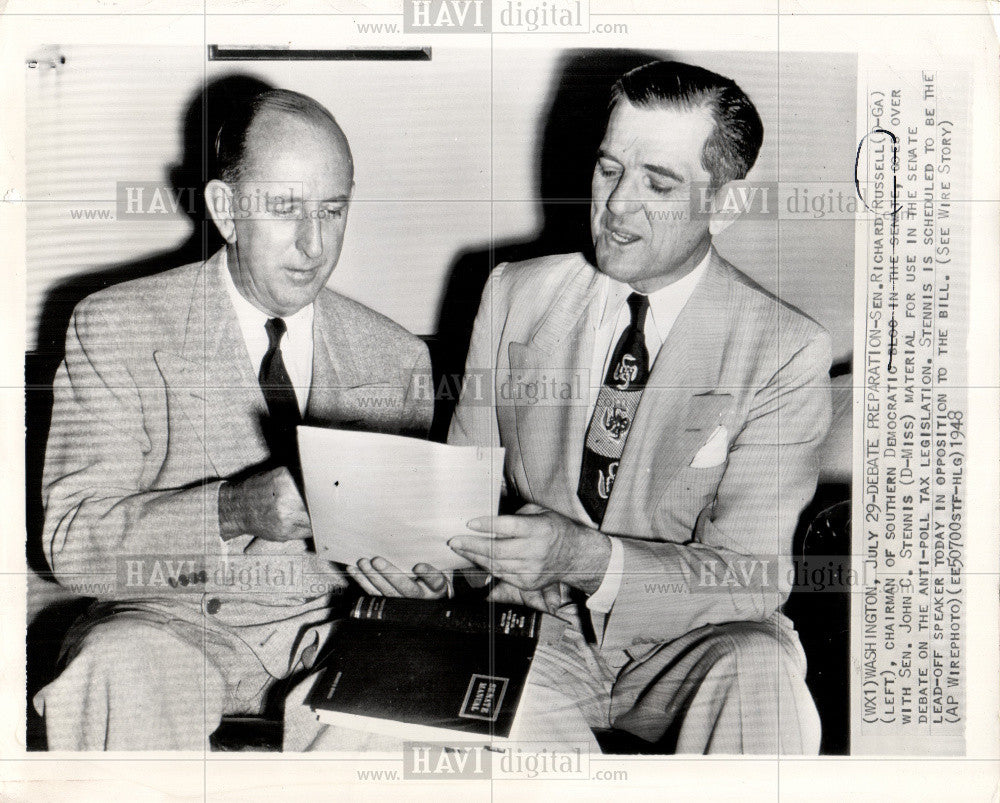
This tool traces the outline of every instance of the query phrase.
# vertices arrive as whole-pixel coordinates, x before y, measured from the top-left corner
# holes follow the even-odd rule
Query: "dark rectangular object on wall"
[[[208,45],[208,61],[431,61],[431,47],[391,48],[323,49],[296,49],[261,46],[230,46]]]

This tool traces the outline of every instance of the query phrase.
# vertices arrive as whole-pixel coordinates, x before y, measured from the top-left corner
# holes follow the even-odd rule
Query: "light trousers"
[[[662,646],[635,666],[625,666],[620,674],[613,672],[593,647],[585,643],[578,627],[568,627],[560,641],[537,648],[515,740],[551,747],[585,745],[594,752],[600,752],[592,730],[614,727],[642,737],[664,753],[781,754],[817,754],[821,734],[818,714],[805,682],[805,659],[792,625],[779,613],[765,621],[728,623],[700,628]],[[401,751],[403,740],[319,723],[304,702],[315,678],[308,678],[291,691],[286,703],[284,742],[285,751],[346,750]]]
[[[144,616],[119,614],[90,625],[71,648],[62,674],[36,694],[33,705],[44,717],[49,750],[190,750],[203,751],[209,749],[209,736],[217,729],[224,714],[258,714],[268,687],[274,680],[249,648],[238,640],[184,621],[156,622]]]
[[[597,752],[592,729],[620,728],[643,738],[664,752],[697,753],[817,754],[820,737],[819,718],[805,682],[805,662],[795,631],[779,613],[767,620],[704,626],[662,646],[635,666],[628,665],[614,673],[575,627],[567,627],[561,639],[537,649],[517,739],[554,745],[585,745]],[[72,651],[63,673],[35,696],[35,707],[44,715],[50,750],[205,750],[224,713],[257,713],[272,679],[248,648],[187,623],[159,623],[125,615],[112,616],[90,628]],[[284,750],[397,750],[402,741],[323,725],[304,703],[315,675],[294,688],[286,701]]]

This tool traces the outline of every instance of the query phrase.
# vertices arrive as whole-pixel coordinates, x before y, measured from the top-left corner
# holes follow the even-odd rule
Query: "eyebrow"
[[[646,163],[641,166],[650,172],[673,180],[679,183],[683,183],[685,179],[676,172],[666,167],[650,163]],[[597,151],[597,158],[607,158],[620,164],[619,160],[602,148]]]
[[[651,164],[644,164],[643,167],[647,170],[664,177],[669,178],[679,183],[683,183],[684,179],[674,171],[662,166]]]
[[[596,159],[600,159],[605,158],[620,163],[618,160],[604,149],[603,148],[599,148],[596,155]]]

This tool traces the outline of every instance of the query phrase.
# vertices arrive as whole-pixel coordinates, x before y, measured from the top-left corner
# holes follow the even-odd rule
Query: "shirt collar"
[[[650,316],[662,339],[667,332],[662,331],[665,324],[668,331],[680,311],[687,302],[706,270],[714,250],[710,247],[707,253],[694,269],[680,279],[648,295]],[[628,297],[634,290],[631,286],[603,274],[605,281],[605,299],[601,319],[601,325],[605,325],[611,319],[615,318]]]
[[[257,337],[260,333],[265,332],[264,326],[271,317],[257,308],[246,299],[236,286],[228,267],[228,253],[224,249],[219,264],[224,284],[234,307],[240,327],[245,337]],[[311,338],[314,313],[314,305],[311,303],[292,315],[282,317],[286,324],[286,337],[291,343],[301,338]]]

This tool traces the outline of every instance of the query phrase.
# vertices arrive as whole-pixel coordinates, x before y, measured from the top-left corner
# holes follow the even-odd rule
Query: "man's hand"
[[[260,472],[234,482],[224,482],[220,489],[218,509],[220,532],[223,540],[229,540],[243,534],[249,534],[265,540],[280,542],[310,538],[312,534],[311,526],[304,502],[288,469],[283,466],[266,471]]]
[[[459,536],[450,540],[449,545],[457,553],[519,589],[536,591],[561,582],[590,594],[595,592],[603,580],[610,559],[611,547],[608,537],[594,529],[577,523],[558,513],[530,503],[521,508],[516,515],[484,517],[470,521],[467,526],[478,532],[495,533],[496,537]]]
[[[522,604],[544,612],[555,614],[562,606],[570,601],[567,587],[563,584],[559,583],[547,586],[539,590],[522,590],[502,580],[494,585],[488,596],[488,600],[504,603]]]
[[[414,566],[413,573],[416,579],[412,578],[385,559],[377,557],[370,560],[360,560],[356,566],[346,566],[347,572],[367,594],[379,596],[404,597],[426,599],[442,598],[447,592],[447,580],[444,574],[428,564],[421,563]],[[560,607],[569,601],[568,589],[565,585],[555,584],[539,590],[523,590],[499,580],[490,591],[488,599],[495,602],[521,604],[549,613],[556,613]]]
[[[348,573],[366,593],[378,596],[405,597],[423,599],[435,599],[447,595],[448,583],[444,574],[428,564],[420,563],[413,567],[415,580],[382,557],[358,560],[357,566],[346,566]]]

